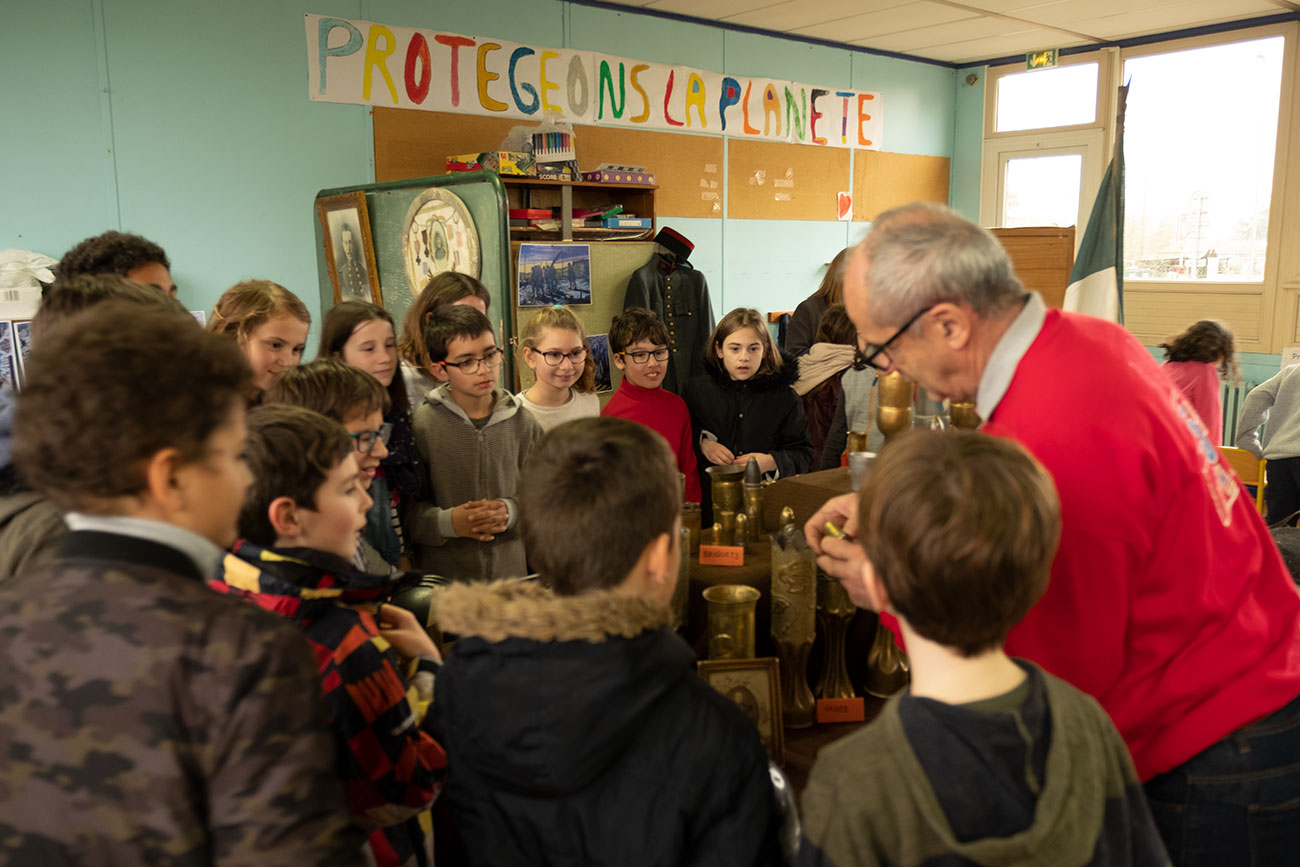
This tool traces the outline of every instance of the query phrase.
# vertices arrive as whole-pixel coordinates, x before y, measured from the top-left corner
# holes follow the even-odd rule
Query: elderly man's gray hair
[[[990,233],[949,208],[936,204],[916,203],[889,210],[877,218],[865,240],[859,246],[859,253],[866,256],[867,311],[872,321],[881,326],[900,325],[919,311],[940,302],[967,303],[979,315],[987,316],[1003,312],[1024,296],[1025,290],[1016,276],[1007,253]]]

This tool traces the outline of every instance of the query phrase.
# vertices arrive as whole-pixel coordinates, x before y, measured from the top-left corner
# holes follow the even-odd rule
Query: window
[[[995,133],[1095,123],[1097,116],[1099,63],[1093,62],[1004,75],[997,78]]]
[[[1159,281],[1262,282],[1264,278],[1285,38],[1276,37],[1131,58],[1124,63],[1123,79],[1130,83],[1125,130],[1125,278]]]
[[[1079,210],[1083,157],[1081,153],[1062,153],[1053,155],[1020,157],[1011,157],[1006,161],[1002,199],[1002,226],[1011,228],[1052,226],[1063,227],[1075,225]]]

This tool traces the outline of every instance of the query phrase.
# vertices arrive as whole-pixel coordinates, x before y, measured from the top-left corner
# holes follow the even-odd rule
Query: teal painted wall
[[[952,158],[950,181],[950,204],[969,219],[979,222],[980,197],[986,66],[960,68],[954,76],[955,100]],[[973,83],[966,83],[969,76],[976,76]]]
[[[951,69],[551,0],[478,0],[471,4],[434,0],[328,0],[306,7],[298,0],[227,0],[221,3],[161,3],[154,0],[48,0],[8,4],[0,34],[0,155],[0,246],[33,249],[56,257],[84,238],[111,228],[140,233],[165,246],[184,302],[193,309],[209,309],[225,288],[244,278],[264,276],[297,291],[319,320],[313,198],[318,189],[374,181],[369,109],[308,101],[304,17],[309,12],[593,50],[732,73],[761,74],[826,85],[883,91],[886,150],[954,157],[963,95]],[[830,222],[667,220],[697,243],[693,260],[710,280],[717,314],[741,305],[768,310],[790,310],[818,284],[824,264],[844,245],[861,237],[866,225]]]

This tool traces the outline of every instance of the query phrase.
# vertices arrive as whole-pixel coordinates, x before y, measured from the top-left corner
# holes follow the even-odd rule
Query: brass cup
[[[913,387],[913,382],[897,371],[879,377],[879,403],[881,407],[899,407],[912,405]]]
[[[911,428],[915,412],[911,406],[901,407],[881,406],[877,409],[878,427],[887,439],[893,437],[902,432]]]
[[[868,449],[867,443],[868,435],[868,431],[848,431],[847,435],[846,452],[850,454],[857,452],[866,452]]]
[[[949,415],[952,426],[959,429],[974,430],[980,426],[981,420],[976,412],[974,402],[951,402],[949,409]]]
[[[755,654],[755,613],[760,594],[757,589],[743,585],[715,585],[704,590],[703,595],[708,604],[708,654],[710,659],[730,659],[753,658]]]

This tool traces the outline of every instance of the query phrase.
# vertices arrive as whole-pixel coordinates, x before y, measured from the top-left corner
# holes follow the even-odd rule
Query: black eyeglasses
[[[882,371],[889,369],[894,364],[888,353],[888,348],[900,338],[914,323],[940,303],[937,302],[920,310],[910,318],[890,337],[882,343],[878,344],[867,343],[856,351],[855,366],[861,364]]]
[[[479,371],[483,365],[492,370],[502,363],[503,352],[498,346],[486,351],[483,356],[469,359],[458,362],[451,362],[447,361],[437,362],[445,367],[455,367],[465,374],[473,374]]]
[[[348,434],[355,440],[356,450],[362,454],[368,454],[372,452],[377,442],[382,442],[387,446],[392,432],[392,423],[383,423],[379,429],[370,429]]]
[[[661,348],[650,351],[638,351],[617,353],[626,359],[630,359],[635,365],[645,365],[651,357],[656,361],[663,361],[667,359],[670,351],[666,348]]]
[[[585,360],[587,353],[586,348],[578,348],[567,353],[556,350],[541,352],[533,351],[541,356],[547,365],[553,367],[559,366],[566,359],[574,364],[575,366],[581,364]]]

